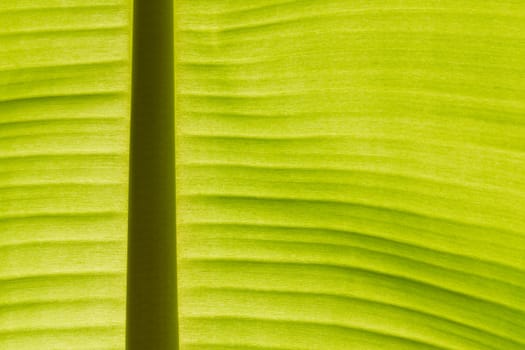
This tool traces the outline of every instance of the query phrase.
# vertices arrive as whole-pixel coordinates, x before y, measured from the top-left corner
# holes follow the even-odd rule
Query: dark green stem
[[[131,120],[129,240],[128,261],[127,349],[172,350],[178,348],[176,285],[175,217],[174,130],[173,31],[173,0],[134,0],[134,16]]]

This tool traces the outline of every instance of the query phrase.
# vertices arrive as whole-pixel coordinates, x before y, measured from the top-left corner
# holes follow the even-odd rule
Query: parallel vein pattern
[[[126,0],[95,1],[89,0],[11,0],[0,2],[0,348],[10,350],[120,349],[124,349],[126,256],[130,67],[130,3]]]
[[[177,200],[180,340],[182,350],[431,349],[525,349],[525,3],[520,1],[384,0],[271,0],[241,1],[182,0],[176,3],[176,56]]]

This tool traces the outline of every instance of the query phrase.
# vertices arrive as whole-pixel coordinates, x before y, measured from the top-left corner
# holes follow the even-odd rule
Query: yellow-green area
[[[175,7],[178,290],[181,350],[383,350],[387,349],[510,350],[525,349],[525,2],[515,0],[179,0]]]
[[[124,349],[125,315],[129,114],[130,88],[131,2],[126,0],[0,0],[0,350],[23,350]]]

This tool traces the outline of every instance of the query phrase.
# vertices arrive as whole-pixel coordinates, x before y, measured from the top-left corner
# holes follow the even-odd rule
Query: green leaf
[[[181,350],[298,349],[525,349],[525,221],[525,3],[519,1],[433,0],[368,1],[318,0],[267,0],[241,1],[182,0],[176,2],[176,77],[178,294]]]
[[[12,0],[0,2],[0,349],[120,349],[124,348],[125,318],[129,116],[130,96],[130,29],[131,2],[127,0]]]

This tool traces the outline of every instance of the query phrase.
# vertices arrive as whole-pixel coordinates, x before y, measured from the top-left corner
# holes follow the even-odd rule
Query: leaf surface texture
[[[180,337],[182,350],[425,349],[523,349],[525,345],[525,92],[525,5],[519,1],[445,1],[274,0],[240,1],[182,0],[176,2],[176,88],[178,265]]]
[[[33,349],[124,349],[127,218],[130,73],[130,29],[131,3],[123,0],[98,1],[94,0],[0,0],[0,348],[10,350]]]

